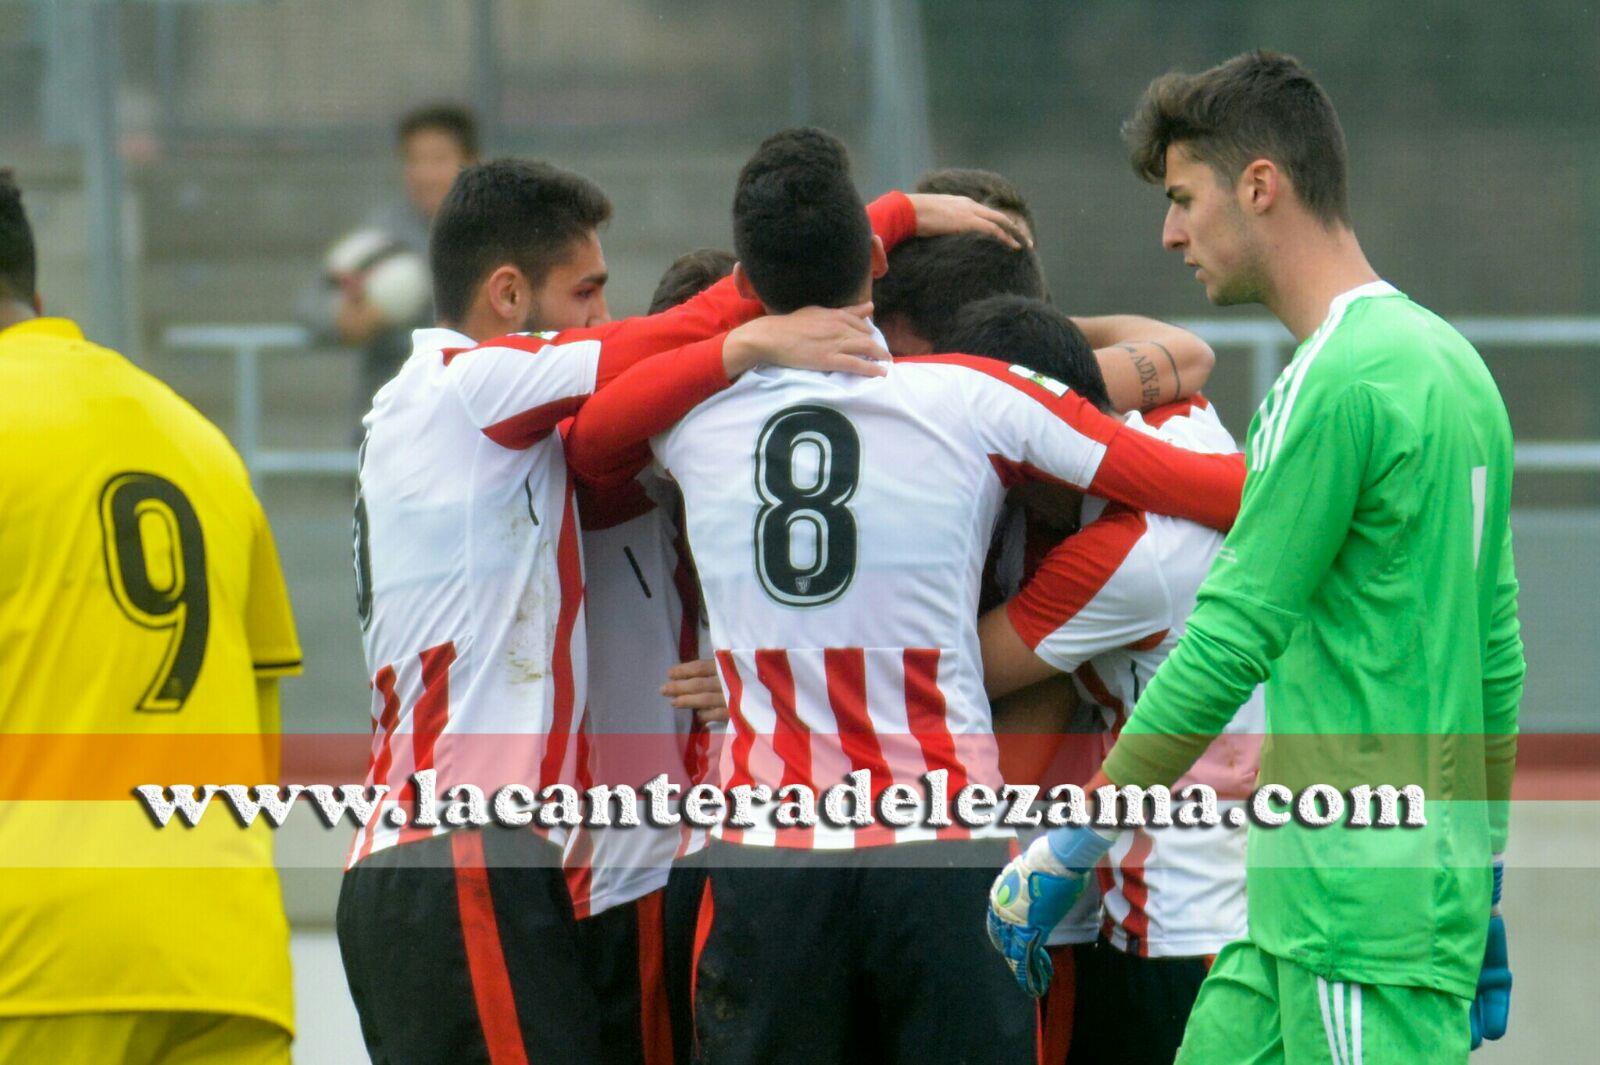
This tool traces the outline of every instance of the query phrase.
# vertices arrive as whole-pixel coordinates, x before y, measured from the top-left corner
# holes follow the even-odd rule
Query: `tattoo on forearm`
[[[1141,392],[1141,407],[1147,408],[1152,405],[1159,402],[1161,398],[1156,365],[1149,355],[1140,353],[1135,344],[1119,344],[1118,347],[1129,352],[1130,358],[1138,376]]]
[[[1174,400],[1183,395],[1183,388],[1176,361],[1170,350],[1160,343],[1155,341],[1149,341],[1149,343],[1156,347],[1165,355],[1171,366],[1174,378],[1175,387]]]

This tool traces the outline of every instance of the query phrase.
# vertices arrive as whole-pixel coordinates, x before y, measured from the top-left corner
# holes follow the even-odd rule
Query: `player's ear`
[[[740,262],[735,262],[731,274],[735,289],[741,298],[759,301],[759,297],[750,281],[747,273]]]
[[[871,275],[873,279],[882,278],[888,272],[887,253],[882,240],[877,234],[872,234]]]
[[[1276,165],[1268,159],[1255,159],[1244,168],[1236,185],[1236,189],[1242,207],[1249,212],[1257,214],[1263,213],[1276,203],[1282,190],[1283,176]]]
[[[42,298],[38,292],[34,292],[31,302],[35,314],[42,317],[45,313]]]
[[[484,288],[485,297],[489,307],[497,317],[505,320],[520,321],[525,319],[531,302],[531,288],[527,285],[520,269],[510,264],[504,264],[493,271],[486,280]]]

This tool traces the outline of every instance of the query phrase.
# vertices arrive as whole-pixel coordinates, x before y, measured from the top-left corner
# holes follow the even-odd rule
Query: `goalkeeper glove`
[[[1493,867],[1492,901],[1484,959],[1470,1013],[1471,1049],[1477,1049],[1485,1039],[1497,1040],[1504,1036],[1508,1025],[1512,977],[1509,965],[1505,924],[1500,907],[1504,866],[1503,856],[1496,856]]]
[[[1001,953],[1019,985],[1032,996],[1043,996],[1054,970],[1045,946],[1049,935],[1080,896],[1089,873],[1115,840],[1087,826],[1059,828],[1040,838],[1002,870],[991,889],[987,919],[988,934],[992,944]]]

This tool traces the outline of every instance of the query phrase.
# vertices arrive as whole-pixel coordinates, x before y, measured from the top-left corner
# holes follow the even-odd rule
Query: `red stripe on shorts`
[[[529,1065],[494,910],[481,832],[465,830],[451,833],[452,858],[455,869],[459,915],[475,1002],[491,1065]]]

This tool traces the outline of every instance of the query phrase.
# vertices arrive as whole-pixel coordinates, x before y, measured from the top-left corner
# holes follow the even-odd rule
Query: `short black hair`
[[[914,190],[921,193],[960,195],[1022,219],[1032,234],[1037,230],[1027,201],[1015,184],[999,173],[984,169],[951,167],[929,171],[918,180]]]
[[[425,130],[440,132],[454,139],[462,153],[469,160],[477,158],[479,150],[479,135],[477,121],[472,111],[463,105],[452,103],[435,103],[413,109],[401,117],[397,129],[397,140],[402,146],[415,133]]]
[[[652,296],[647,313],[656,314],[676,306],[693,297],[730,273],[736,261],[734,253],[718,248],[700,248],[681,255],[670,264],[661,277]]]
[[[904,241],[888,255],[888,273],[875,281],[873,290],[874,316],[883,323],[898,317],[918,335],[931,341],[947,329],[957,312],[966,304],[995,295],[1012,295],[1045,300],[1047,291],[1037,259],[1029,249],[1014,249],[981,233],[959,233]]]
[[[36,253],[32,230],[22,203],[21,194],[10,169],[0,169],[0,299],[31,302],[36,294],[37,272]]]
[[[805,306],[842,307],[856,302],[871,272],[872,232],[862,201],[850,177],[848,153],[835,136],[813,127],[781,131],[765,139],[739,173],[733,205],[734,244],[740,262],[760,300],[775,313],[786,313]]]
[[[436,312],[443,322],[459,322],[465,317],[477,286],[500,265],[513,264],[537,287],[554,267],[567,259],[574,245],[610,218],[612,207],[604,193],[590,180],[541,162],[503,159],[467,167],[457,177],[433,221],[429,254]]]
[[[1080,329],[1063,313],[1043,301],[1018,296],[1000,295],[973,302],[961,309],[947,331],[935,338],[935,350],[984,356],[1019,365],[1065,384],[1103,412],[1113,409],[1094,350]]]
[[[1149,84],[1135,112],[1122,128],[1136,174],[1154,184],[1165,179],[1167,147],[1178,144],[1231,185],[1252,160],[1266,157],[1282,169],[1303,205],[1324,224],[1349,223],[1346,139],[1331,101],[1303,64],[1291,56],[1260,50],[1242,54],[1198,74],[1167,73]]]

